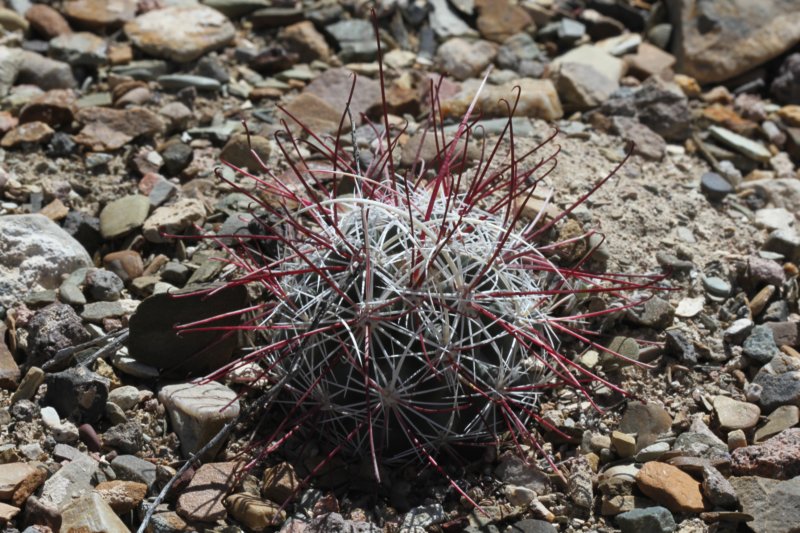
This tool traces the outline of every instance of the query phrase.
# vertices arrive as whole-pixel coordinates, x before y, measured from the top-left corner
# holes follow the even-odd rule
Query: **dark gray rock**
[[[654,76],[647,80],[637,89],[622,87],[613,93],[609,99],[599,108],[600,112],[608,116],[622,116],[635,117],[643,124],[668,141],[682,141],[688,136],[691,129],[691,114],[686,97],[678,87],[674,84],[663,81]]]
[[[657,296],[654,296],[640,305],[628,310],[625,317],[631,322],[637,325],[659,329],[663,329],[669,327],[673,322],[675,311],[669,302]]]
[[[193,149],[188,145],[179,141],[168,142],[160,154],[164,160],[164,168],[168,176],[173,176],[177,175],[187,167],[193,161]]]
[[[616,521],[620,528],[622,533],[672,533],[676,528],[676,524],[671,512],[666,508],[658,506],[639,509],[635,509],[616,516]]]
[[[42,56],[34,52],[30,52],[25,50],[20,50],[19,54],[21,58],[18,76],[16,82],[18,84],[27,83],[36,85],[45,90],[56,89],[64,89],[75,88],[77,84],[69,64]]]
[[[761,324],[754,327],[751,333],[745,340],[743,344],[743,353],[752,359],[760,363],[767,363],[780,353],[773,336],[772,330],[766,325]]]
[[[133,455],[120,455],[112,460],[111,466],[118,479],[128,481],[134,481],[147,484],[151,489],[157,478],[157,469],[156,465]]]
[[[800,362],[790,356],[779,354],[760,369],[753,381],[753,385],[760,388],[758,403],[764,411],[771,411],[782,405],[800,405]]]
[[[53,406],[62,418],[66,418],[77,423],[93,423],[99,421],[104,412],[110,381],[106,378],[100,376],[82,366],[78,366],[64,371],[47,375],[45,381],[48,387],[44,400],[45,405]]]
[[[710,502],[716,507],[731,509],[735,508],[737,504],[736,492],[730,482],[715,468],[711,466],[706,466],[703,470],[703,485],[702,483],[703,492]]]
[[[526,520],[521,520],[511,525],[507,532],[510,533],[557,533],[557,528],[552,524],[543,520],[525,519]]]
[[[665,344],[665,348],[668,353],[684,364],[692,365],[697,364],[697,354],[693,344],[686,336],[683,331],[676,329],[666,331]]]
[[[726,179],[719,174],[714,172],[707,172],[702,175],[700,183],[701,190],[708,200],[712,202],[718,202],[724,199],[729,194],[733,192],[734,188]]]
[[[116,274],[108,270],[102,269],[96,269],[88,272],[86,276],[86,288],[93,299],[100,301],[114,301],[119,300],[121,296],[121,292],[124,288],[123,280]]]
[[[510,37],[504,41],[498,50],[495,62],[501,68],[518,71],[523,61],[542,61],[546,60],[546,56],[541,50],[530,34],[526,33],[518,33]]]
[[[88,341],[91,337],[89,333],[84,327],[80,318],[70,306],[62,303],[53,303],[38,311],[28,325],[28,364],[35,366],[40,366],[54,357],[59,350]]]
[[[786,57],[770,87],[770,92],[777,102],[785,105],[796,104],[800,104],[800,53],[794,53]]]
[[[134,422],[129,422],[116,425],[108,429],[103,435],[103,444],[108,447],[116,449],[125,454],[134,454],[142,449],[144,442],[144,437],[141,429],[138,423]]]

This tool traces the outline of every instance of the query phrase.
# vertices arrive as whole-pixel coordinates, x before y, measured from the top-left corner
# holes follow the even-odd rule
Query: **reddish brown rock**
[[[21,124],[4,135],[0,144],[4,148],[13,148],[28,144],[43,144],[49,141],[55,133],[53,129],[45,123],[37,121]]]
[[[689,475],[677,468],[668,464],[655,461],[651,461],[645,464],[636,476],[636,481],[639,488],[645,495],[674,512],[691,512],[698,513],[705,510],[701,488],[701,484]]]
[[[28,21],[32,29],[40,35],[48,40],[57,36],[70,33],[71,29],[65,18],[55,9],[45,4],[33,4],[25,13],[25,17]]]
[[[0,324],[0,387],[9,390],[16,390],[21,376],[20,370],[10,351],[5,342],[5,333],[6,329],[4,325]]]
[[[501,43],[511,36],[524,30],[533,24],[533,20],[526,10],[516,3],[512,3],[507,0],[481,0],[476,2],[479,12],[477,20],[477,27],[482,37],[495,42]]]
[[[28,104],[24,106],[20,112],[19,119],[20,123],[38,122],[43,122],[56,129],[70,125],[74,118],[74,104],[77,98],[75,92],[70,89],[54,89],[32,99]]]
[[[21,506],[27,499],[45,480],[47,476],[46,470],[37,467],[31,464],[18,462],[0,465],[0,500],[9,501],[16,506]]]
[[[280,33],[282,42],[285,42],[290,51],[298,54],[301,61],[308,62],[319,59],[326,62],[330,58],[331,52],[329,47],[323,35],[317,31],[312,22],[308,21],[303,21],[284,27]]]
[[[135,138],[141,136],[151,136],[163,130],[163,124],[157,114],[140,107],[132,107],[124,110],[107,108],[92,107],[79,110],[76,119],[84,125],[83,129],[75,137],[75,141],[95,151],[106,151],[120,148]]]
[[[226,510],[223,502],[234,481],[236,473],[242,463],[229,462],[225,463],[210,463],[202,465],[197,471],[187,487],[179,497],[177,503],[177,513],[182,517],[190,521],[207,522],[214,522],[225,518]]]
[[[315,78],[305,89],[304,93],[312,94],[326,102],[330,108],[334,110],[338,117],[344,110],[349,96],[353,80],[351,71],[344,68],[334,68],[326,71]],[[364,76],[359,76],[356,81],[356,86],[350,106],[353,120],[360,125],[362,113],[368,116],[381,110],[381,95],[379,82]]]
[[[323,99],[313,94],[307,93],[301,93],[293,98],[285,107],[286,111],[299,121],[303,126],[316,133],[333,133],[339,128],[341,113],[332,107]],[[289,120],[289,126],[297,135],[304,131],[294,120]],[[345,119],[342,127],[346,132],[349,127],[349,121]]]
[[[624,58],[627,65],[628,73],[642,80],[647,78],[652,75],[659,75],[666,71],[670,70],[674,65],[676,60],[672,55],[649,43],[643,41],[638,48],[636,54],[629,55]]]
[[[142,259],[139,253],[133,250],[123,250],[107,254],[103,258],[103,267],[118,275],[123,281],[127,282],[142,275],[144,268]]]
[[[756,476],[775,479],[790,479],[800,474],[800,428],[790,428],[771,438],[761,443],[736,449],[731,455],[731,470],[734,475],[741,476]]]

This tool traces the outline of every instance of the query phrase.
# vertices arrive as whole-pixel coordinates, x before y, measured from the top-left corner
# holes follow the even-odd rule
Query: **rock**
[[[289,121],[289,126],[296,135],[305,135],[305,129],[318,135],[326,133],[336,133],[341,125],[343,131],[349,127],[349,120],[341,121],[342,114],[316,95],[307,93],[301,93],[293,98],[283,109],[294,118]]]
[[[674,466],[663,463],[652,461],[645,464],[636,476],[637,485],[642,492],[656,502],[663,505],[674,512],[702,512],[705,508],[699,482],[695,481],[692,477]]]
[[[745,0],[704,2],[696,0],[669,0],[667,4],[674,30],[673,39],[673,52],[677,60],[676,70],[693,77],[701,84],[725,81],[754,68],[779,55],[800,41],[800,16],[791,0],[769,0],[755,5]]]
[[[286,513],[277,505],[260,499],[248,493],[236,493],[225,498],[224,505],[231,517],[240,522],[247,528],[253,531],[260,532],[265,530],[277,523],[283,522],[286,518]]]
[[[146,219],[150,208],[150,204],[147,197],[140,195],[128,195],[107,204],[100,213],[100,230],[104,239],[109,240],[121,237],[142,226]]]
[[[750,334],[743,343],[743,353],[755,361],[763,364],[769,362],[779,351],[774,339],[772,331],[768,326],[763,324],[755,326]]]
[[[146,484],[132,481],[113,480],[99,483],[95,488],[97,492],[113,511],[119,515],[123,515],[133,510],[142,502],[146,495],[148,488]]]
[[[758,406],[746,402],[738,401],[726,396],[716,396],[713,401],[713,405],[722,430],[727,431],[735,429],[749,429],[754,427],[758,422],[760,414],[760,410]]]
[[[600,112],[608,116],[621,116],[636,117],[640,122],[648,127],[668,141],[683,141],[686,137],[691,126],[691,113],[688,106],[687,98],[676,84],[663,81],[657,77],[652,77],[647,80],[637,89],[622,87],[613,93],[609,99],[599,108]]]
[[[87,322],[98,323],[103,323],[104,320],[110,318],[119,318],[129,315],[139,303],[135,300],[119,300],[110,302],[93,302],[85,305],[81,314],[81,318]]]
[[[511,36],[525,30],[534,24],[532,18],[522,6],[507,0],[481,0],[479,7],[479,15],[476,22],[477,28],[483,38],[494,42],[501,43]]]
[[[794,426],[800,423],[800,408],[795,405],[784,405],[777,408],[771,413],[767,417],[766,423],[755,432],[754,441],[757,443],[762,442],[780,433],[784,430]]]
[[[45,482],[40,498],[42,503],[46,506],[51,506],[63,512],[74,500],[91,494],[93,489],[93,479],[98,473],[99,463],[86,455],[82,454],[63,466]]]
[[[272,467],[266,468],[262,477],[261,490],[262,497],[267,499],[282,506],[299,492],[301,481],[291,464],[284,462]]]
[[[65,62],[73,66],[78,66],[94,68],[104,65],[107,61],[108,46],[105,40],[92,33],[84,32],[77,32],[57,36],[49,41],[49,52],[54,59]]]
[[[241,467],[240,463],[228,462],[230,463],[210,463],[204,464],[197,470],[186,488],[178,498],[176,508],[179,515],[188,520],[202,522],[214,522],[225,518],[226,510],[223,501],[234,482],[237,470]]]
[[[771,157],[771,152],[758,142],[749,139],[720,126],[710,126],[709,131],[713,137],[731,148],[756,161],[763,162],[767,162]]]
[[[800,102],[800,53],[794,53],[787,56],[781,65],[770,87],[770,92],[777,102],[783,104],[788,104]]]
[[[76,143],[84,145],[97,152],[115,150],[125,145],[135,138],[155,135],[163,129],[163,124],[156,114],[144,108],[135,106],[124,109],[116,109],[96,107],[80,109],[76,119],[84,125],[80,132],[73,137]]]
[[[408,167],[420,162],[424,162],[427,168],[438,168],[438,164],[444,159],[446,152],[442,152],[443,147],[437,144],[436,136],[431,132],[419,128],[403,146],[401,156],[401,165]],[[466,139],[461,138],[456,146],[455,156],[453,162],[457,166],[462,166],[461,160],[462,154],[465,160],[466,167],[480,159],[481,153],[475,143],[466,144]]]
[[[716,468],[706,465],[703,469],[703,492],[713,506],[729,509],[736,508],[737,504],[736,492],[730,483]]]
[[[431,0],[427,3],[432,7],[429,14],[429,20],[430,26],[441,42],[451,37],[477,36],[477,32],[449,9],[447,0]]]
[[[796,504],[800,496],[800,477],[796,477],[791,480],[783,481],[752,476],[731,477],[730,481],[735,489],[743,511],[752,516],[753,520],[748,522],[748,527],[756,533],[792,533],[800,522],[800,507]]]
[[[377,57],[378,48],[374,36],[374,31],[372,25],[369,21],[358,18],[340,20],[325,26],[325,30],[336,42],[340,49],[338,55],[342,62],[348,63],[355,62],[367,62],[374,61]]]
[[[540,118],[546,120],[557,120],[564,115],[557,91],[551,81],[527,78],[521,78],[498,86],[489,85],[485,86],[479,97],[473,116],[480,112],[483,117],[503,117],[507,115],[508,109],[501,103],[502,98],[512,102],[517,93],[515,87],[519,87],[521,96],[516,109],[515,117],[525,117]],[[480,80],[468,80],[462,84],[458,93],[451,97],[443,97],[440,105],[445,116],[461,118],[466,112],[475,96],[480,85]]]
[[[133,44],[147,54],[181,63],[192,61],[210,51],[224,47],[233,40],[235,33],[233,25],[222,13],[201,4],[169,7],[148,12],[125,24],[124,31]]]
[[[663,507],[657,506],[640,509],[636,509],[617,515],[615,519],[622,533],[638,533],[646,531],[649,533],[670,533],[676,530],[676,525],[673,517],[670,511]]]
[[[790,261],[795,262],[800,261],[800,236],[793,230],[775,230],[768,235],[766,242],[762,245],[762,250],[773,252],[780,254]]]
[[[624,458],[632,457],[636,452],[636,439],[631,435],[617,431],[613,431],[611,438],[611,443],[612,447],[616,452],[619,457]]]
[[[100,269],[95,269],[88,272],[85,278],[86,288],[93,299],[100,301],[115,301],[121,299],[121,292],[124,288],[124,284],[121,278],[111,271]]]
[[[132,455],[119,455],[111,461],[111,466],[118,479],[126,481],[130,481],[145,484],[150,490],[156,481],[157,477],[157,467],[152,463],[144,460]]]
[[[669,302],[657,296],[654,296],[640,305],[630,309],[626,313],[626,318],[635,324],[656,329],[664,329],[672,325],[674,318],[675,311]]]
[[[46,375],[47,392],[44,398],[44,403],[55,408],[62,417],[82,423],[93,423],[98,421],[103,415],[108,394],[109,380],[93,372],[82,366],[78,366],[56,373]]]
[[[77,83],[70,67],[67,63],[44,57],[36,53],[21,49],[18,53],[19,63],[16,84],[30,84],[35,85],[44,90],[59,89],[71,89],[76,87]]]
[[[352,72],[343,68],[331,68],[319,75],[305,88],[304,93],[315,95],[323,101],[336,112],[337,120],[344,111],[353,81]],[[356,80],[355,91],[350,106],[353,119],[358,125],[362,123],[362,115],[373,116],[381,111],[381,92],[379,82],[361,75]]]
[[[0,29],[10,32],[20,31],[25,32],[28,28],[28,21],[12,10],[5,8],[0,8]]]
[[[71,32],[69,25],[62,15],[55,9],[45,4],[33,4],[25,13],[25,17],[34,31],[44,38],[48,40],[61,35],[66,34]]]
[[[115,449],[123,453],[130,454],[134,454],[140,451],[144,445],[144,437],[141,429],[137,422],[129,422],[116,425],[104,432],[103,437],[103,443],[106,447]]]
[[[298,54],[300,61],[305,62],[310,62],[315,60],[328,61],[331,55],[331,51],[323,35],[316,30],[312,22],[308,21],[303,21],[284,27],[280,32],[281,41],[284,42],[290,51]]]
[[[105,28],[116,28],[135,17],[137,2],[133,0],[70,0],[64,3],[64,14],[77,25],[83,27],[94,30],[99,30]]]
[[[108,402],[116,404],[125,411],[130,410],[138,404],[139,400],[139,391],[135,386],[127,385],[110,390],[108,397]]]
[[[637,450],[641,450],[655,441],[657,437],[671,429],[672,422],[672,418],[666,410],[661,406],[651,402],[646,404],[635,402],[629,402],[620,423],[619,431],[630,434],[637,434]]]
[[[746,476],[757,476],[778,479],[790,479],[800,475],[800,428],[790,428],[767,440],[757,444],[737,449],[731,455],[731,470],[735,475]]]
[[[753,384],[760,388],[758,403],[765,411],[771,411],[782,405],[800,405],[800,363],[791,357],[780,354],[775,357],[760,369],[753,380]]]
[[[789,230],[794,225],[795,219],[794,215],[784,208],[764,208],[756,211],[754,223],[757,227],[771,231],[779,229],[784,230]]]
[[[557,533],[557,528],[552,524],[543,520],[525,519],[516,522],[507,529],[506,528],[507,533]],[[491,525],[486,528],[481,528],[480,531],[492,531]],[[466,531],[472,528],[468,528]]]
[[[38,311],[28,325],[28,364],[40,366],[53,358],[59,350],[88,341],[90,336],[83,326],[79,317],[70,306],[59,303],[53,303]]]
[[[34,122],[43,122],[53,128],[70,127],[74,118],[76,94],[72,89],[53,89],[33,98],[24,106],[20,112],[19,117],[21,123]]]
[[[173,328],[174,324],[189,323],[230,312],[230,317],[215,321],[217,326],[236,325],[240,323],[241,317],[232,312],[246,307],[247,291],[243,286],[216,291],[210,295],[196,292],[202,287],[196,287],[173,292],[183,297],[177,298],[167,294],[155,294],[145,299],[130,319],[130,335],[128,343],[130,355],[141,363],[162,369],[162,376],[185,377],[189,375],[203,375],[218,368],[228,362],[236,344],[236,339],[219,332],[194,332],[178,336]]]
[[[236,393],[223,385],[212,382],[204,385],[188,384],[170,385],[162,388],[158,395],[159,400],[165,407],[170,416],[174,430],[180,439],[182,452],[185,458],[199,450],[221,429],[224,424],[238,416],[240,408]],[[212,459],[224,443],[220,444],[203,456]]]
[[[194,152],[190,145],[184,143],[178,140],[167,142],[161,152],[164,161],[164,167],[165,173],[169,176],[175,176],[180,174],[183,170],[187,168],[194,158]],[[151,205],[157,205],[177,194],[177,187],[172,183],[163,178],[158,180],[148,194],[151,201]]]
[[[44,374],[43,370],[35,366],[31,366],[28,370],[14,393],[11,397],[11,403],[14,404],[19,401],[32,399],[37,391],[39,386],[44,382]]]
[[[248,138],[247,134],[233,134],[220,153],[220,160],[231,164],[237,167],[244,168],[256,174],[263,172],[264,167],[253,155],[251,150],[255,150],[262,163],[267,164],[271,149],[270,142],[267,138],[256,135],[252,135]]]
[[[655,161],[659,161],[663,158],[666,148],[666,142],[662,137],[646,126],[631,118],[617,116],[611,118],[611,131],[626,140],[634,142],[634,154],[639,155],[648,160]]]
[[[45,123],[36,121],[38,122],[30,122],[22,124],[12,129],[4,135],[0,143],[3,148],[17,148],[39,144],[44,144],[50,141],[54,133],[53,129]]]
[[[727,180],[720,175],[714,172],[706,172],[701,176],[700,187],[704,195],[712,202],[717,202],[721,201],[729,194],[733,192],[734,188]]]
[[[471,41],[457,37],[444,42],[437,50],[437,57],[441,67],[456,79],[463,80],[481,75],[489,64],[493,61],[497,53],[497,45],[486,40],[475,40]]]
[[[169,205],[157,208],[147,219],[143,225],[143,235],[149,242],[160,243],[169,242],[169,237],[162,236],[161,232],[171,235],[179,235],[195,225],[201,226],[205,219],[205,208],[200,200],[186,198]]]
[[[0,524],[5,524],[9,522],[14,519],[21,510],[17,507],[13,506],[0,502]]]
[[[551,71],[551,76],[564,106],[568,111],[572,110],[581,111],[591,109],[605,102],[619,86],[618,81],[609,78],[590,65],[583,63],[570,62],[559,65]]]
[[[670,445],[666,442],[656,442],[641,449],[635,456],[635,460],[638,462],[645,462],[658,460],[663,455],[670,450]]]
[[[543,63],[547,61],[546,55],[540,48],[531,35],[523,32],[511,36],[503,42],[499,49],[495,60],[497,65],[501,68],[513,70],[519,72],[522,76],[536,77],[540,77],[541,73],[532,73],[539,66],[543,69]]]
[[[42,468],[38,468],[34,465],[26,463],[16,462],[0,464],[0,500],[10,502],[16,506],[22,506],[29,496],[34,493],[45,480],[47,476],[47,471]]]
[[[431,504],[429,505],[415,507],[406,513],[400,526],[402,530],[409,530],[413,531],[417,528],[426,528],[429,526],[443,522],[448,518],[441,504]]]
[[[126,533],[130,531],[99,493],[91,492],[72,502],[62,510],[62,531],[80,531],[112,533]]]
[[[673,445],[673,450],[683,452],[683,455],[715,460],[720,459],[728,460],[727,444],[717,437],[699,417],[695,417],[688,431],[680,434]]]
[[[647,42],[643,42],[638,47],[636,54],[628,55],[624,58],[627,68],[628,73],[639,78],[639,79],[644,80],[654,75],[658,76],[674,67],[676,61],[674,56]]]
[[[21,374],[19,367],[16,362],[4,339],[6,330],[4,326],[0,325],[0,388],[16,391]]]
[[[511,484],[527,488],[539,494],[544,494],[549,488],[549,483],[546,475],[538,468],[534,464],[529,464],[515,455],[507,454],[501,457],[499,463],[494,472],[498,479],[505,484]]]
[[[157,81],[164,89],[178,91],[187,88],[192,87],[200,91],[217,92],[221,90],[222,84],[218,80],[208,77],[196,75],[180,74],[167,74],[158,76]]]

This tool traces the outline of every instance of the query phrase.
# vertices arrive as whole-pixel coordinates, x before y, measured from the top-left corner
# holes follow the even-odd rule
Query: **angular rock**
[[[52,138],[54,131],[52,128],[43,122],[38,121],[21,124],[14,128],[4,135],[0,143],[3,148],[17,148],[26,146],[46,143]]]
[[[471,41],[457,37],[449,40],[438,48],[437,54],[441,67],[456,79],[463,80],[481,75],[489,64],[493,61],[497,53],[497,45],[488,41],[480,40]]]
[[[323,100],[340,117],[344,111],[353,81],[352,72],[344,68],[331,68],[319,75],[305,88],[304,93],[312,94]],[[381,111],[381,95],[379,82],[363,75],[356,78],[356,86],[350,106],[353,119],[357,124],[362,124],[362,114],[373,116]]]
[[[146,484],[132,481],[113,480],[99,483],[95,488],[97,492],[110,507],[113,511],[119,515],[123,515],[135,509],[142,501],[146,495],[148,488]]]
[[[223,501],[235,480],[236,471],[241,467],[240,463],[229,462],[227,463],[211,463],[203,464],[195,473],[187,487],[178,498],[177,505],[177,511],[179,515],[188,520],[202,522],[214,522],[225,518],[226,510]]]
[[[524,7],[508,0],[481,0],[479,7],[479,15],[476,22],[477,28],[483,38],[502,44],[510,36],[523,31],[533,25],[533,20]]]
[[[755,426],[758,422],[761,411],[758,406],[746,402],[738,401],[726,396],[716,396],[713,401],[713,405],[722,430],[727,431],[738,429],[749,429]]]
[[[275,466],[266,468],[262,477],[261,490],[261,496],[277,504],[282,505],[298,492],[301,480],[290,463],[281,463]]]
[[[736,475],[766,477],[776,479],[790,479],[800,475],[800,428],[791,428],[761,443],[737,449],[731,455],[731,470]]]
[[[62,417],[81,423],[95,423],[103,416],[107,399],[110,380],[92,372],[83,366],[78,366],[56,373],[48,374],[45,380],[48,386],[44,399],[44,403],[55,408]]]
[[[583,63],[568,62],[559,65],[550,72],[563,104],[567,110],[584,111],[595,107],[606,101],[619,86],[618,82],[607,77],[592,66]]]
[[[0,465],[0,500],[10,502],[16,506],[22,506],[29,496],[34,493],[45,480],[47,476],[47,472],[42,468],[38,468],[32,464],[16,462],[17,463],[9,463]]]
[[[671,512],[668,509],[658,506],[636,509],[617,515],[615,519],[620,528],[621,533],[639,533],[647,531],[649,533],[670,533],[676,530],[676,524]]]
[[[110,202],[103,209],[100,214],[100,230],[104,239],[109,240],[121,237],[142,226],[146,219],[150,209],[150,203],[147,197],[140,195],[129,195]]]
[[[18,67],[16,84],[30,84],[35,85],[44,90],[59,89],[70,89],[75,88],[77,84],[70,65],[64,62],[45,57],[33,52],[21,49],[18,53]]]
[[[703,492],[713,506],[729,509],[735,508],[737,504],[736,492],[728,480],[715,468],[709,466],[703,467]]]
[[[616,91],[600,108],[600,112],[608,116],[621,116],[636,117],[641,123],[645,125],[668,141],[681,141],[686,138],[691,126],[691,114],[686,97],[677,85],[673,83],[666,82],[657,77],[652,77],[647,80],[637,89],[622,87]]]
[[[58,303],[53,303],[38,311],[28,325],[29,336],[28,341],[28,363],[33,365],[40,366],[49,361],[56,355],[59,350],[88,341],[90,337],[89,333],[83,326],[79,317],[69,305]]]
[[[233,25],[222,13],[209,7],[198,5],[168,7],[151,11],[140,16],[125,25],[124,31],[133,44],[147,54],[181,63],[192,61],[210,51],[224,47],[233,40],[235,33]]]
[[[637,485],[642,492],[656,502],[663,505],[674,512],[702,512],[705,508],[702,493],[700,489],[700,483],[678,468],[667,464],[653,461],[645,464],[636,476]]]
[[[666,149],[666,142],[662,137],[646,126],[634,119],[627,117],[616,116],[611,118],[611,122],[612,126],[611,131],[626,140],[634,142],[634,153],[652,161],[660,161],[664,156]]]
[[[769,161],[771,154],[768,149],[759,143],[720,126],[710,126],[709,131],[713,137],[731,148],[756,161],[763,162]]]
[[[770,92],[777,102],[784,104],[800,102],[800,54],[794,53],[787,56],[781,65],[770,87]]]
[[[664,407],[652,402],[646,404],[636,401],[628,403],[626,410],[620,423],[620,431],[630,434],[637,434],[637,451],[642,449],[655,441],[657,437],[671,429],[672,422],[672,418]]]
[[[302,93],[294,97],[285,107],[285,110],[293,116],[299,123],[292,120],[289,126],[296,135],[305,134],[305,128],[316,134],[335,133],[341,126],[344,131],[349,127],[349,120],[341,121],[342,114],[331,106],[323,99],[313,94],[307,93]]]
[[[99,463],[86,455],[82,454],[63,466],[45,482],[40,498],[43,504],[51,506],[62,511],[75,500],[91,494],[93,489],[93,480],[97,474],[99,467]]]
[[[766,423],[755,432],[754,438],[754,442],[758,443],[768,439],[780,433],[786,429],[790,428],[800,423],[800,407],[793,405],[785,405],[777,408],[767,416]]]
[[[168,242],[169,238],[162,237],[162,231],[169,235],[179,235],[196,224],[202,226],[205,219],[205,208],[200,200],[187,198],[166,206],[159,207],[144,221],[142,234],[149,242],[160,243]]]
[[[73,66],[78,66],[95,68],[105,64],[108,59],[108,46],[105,40],[92,33],[84,32],[77,32],[61,35],[54,38],[49,42],[49,52],[54,59],[65,62]]]
[[[285,27],[281,30],[280,34],[282,42],[285,42],[289,50],[298,54],[300,61],[307,62],[315,60],[327,61],[330,59],[331,51],[323,35],[316,30],[312,22],[308,21],[302,21]]]
[[[693,77],[701,84],[725,81],[754,68],[779,55],[800,41],[800,15],[793,0],[767,0],[756,3],[745,0],[717,1],[687,0],[669,0],[667,4],[674,30],[673,39],[673,52],[677,60],[676,70]]]
[[[432,8],[429,15],[430,26],[438,38],[443,41],[450,37],[469,36],[477,36],[477,32],[449,9],[447,0],[431,0],[428,2]]]
[[[513,101],[516,95],[516,87],[521,88],[521,95],[516,110],[515,117],[525,117],[540,118],[546,120],[557,120],[563,116],[563,111],[557,91],[550,80],[546,80],[527,78],[521,78],[497,86],[491,85],[485,86],[478,99],[474,113],[481,112],[483,117],[503,117],[507,115],[507,108],[502,104],[501,100]],[[463,117],[475,96],[480,85],[480,80],[469,79],[463,83],[460,90],[454,95],[450,97],[443,97],[441,103],[442,112],[448,117]]]
[[[62,531],[76,531],[114,533],[129,533],[129,529],[98,492],[91,492],[74,501],[64,508],[61,513],[62,521]]]
[[[103,433],[103,445],[109,448],[115,449],[122,453],[131,454],[139,452],[144,445],[144,437],[141,429],[136,421],[114,425]]]
[[[0,388],[16,391],[20,381],[21,372],[17,364],[4,339],[6,327],[0,326]]]
[[[88,146],[91,150],[100,152],[114,150],[120,148],[139,136],[151,136],[163,130],[163,124],[157,114],[141,107],[131,107],[123,110],[97,107],[88,107],[80,110],[76,118],[84,125],[81,131],[73,137],[76,143]]]
[[[781,353],[772,359],[768,364],[764,365],[753,380],[754,384],[761,388],[757,402],[765,411],[771,411],[783,405],[800,405],[800,362]]]
[[[35,97],[21,109],[19,117],[21,123],[34,122],[43,122],[53,128],[59,128],[71,125],[74,118],[75,110],[76,93],[70,89],[54,89]]]
[[[743,511],[752,516],[753,520],[748,522],[748,527],[756,533],[792,533],[797,531],[797,525],[800,521],[800,506],[796,505],[800,497],[800,477],[796,477],[791,480],[783,481],[752,476],[731,477],[730,481],[734,488]]]
[[[155,464],[132,455],[120,455],[112,460],[111,466],[118,479],[126,481],[130,481],[144,484],[151,489],[157,478],[157,468]]]
[[[158,394],[159,401],[163,404],[169,414],[173,429],[180,439],[182,452],[185,458],[196,452],[215,436],[224,424],[238,416],[240,407],[236,392],[216,382],[200,385],[190,383],[165,386]],[[224,443],[220,444],[206,453],[204,457],[213,458]]]

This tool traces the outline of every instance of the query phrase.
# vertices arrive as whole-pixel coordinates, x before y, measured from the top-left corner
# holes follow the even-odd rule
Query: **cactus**
[[[595,249],[585,246],[583,255],[564,260],[579,243],[587,243],[591,231],[562,240],[553,237],[572,211],[616,173],[618,166],[576,201],[554,216],[543,209],[531,220],[522,220],[522,206],[554,167],[558,148],[550,148],[556,132],[529,153],[516,153],[512,120],[514,105],[509,105],[509,122],[493,146],[482,145],[482,158],[469,162],[464,141],[474,142],[470,108],[452,139],[447,141],[434,111],[428,130],[440,147],[435,168],[426,171],[421,163],[402,175],[394,166],[393,153],[397,143],[386,119],[370,163],[363,168],[358,150],[344,148],[342,138],[327,139],[303,127],[313,149],[326,163],[312,167],[288,126],[274,139],[301,186],[298,191],[288,187],[263,164],[264,178],[233,167],[256,184],[255,193],[230,182],[258,205],[249,236],[215,236],[241,275],[228,283],[255,285],[264,296],[241,313],[247,320],[236,328],[251,332],[254,349],[207,378],[216,379],[245,364],[259,367],[252,383],[270,383],[270,399],[285,410],[283,421],[269,439],[268,452],[294,434],[315,433],[331,443],[329,458],[339,454],[371,457],[377,477],[380,464],[422,460],[436,466],[439,452],[454,445],[484,446],[508,442],[520,449],[524,443],[545,455],[537,428],[553,429],[537,413],[537,401],[545,390],[571,386],[591,401],[590,383],[601,383],[619,392],[619,387],[575,363],[576,346],[591,346],[607,352],[587,331],[594,319],[640,303],[624,295],[653,285],[659,278],[594,272],[584,268]],[[233,329],[210,320],[180,326],[184,330]],[[598,308],[586,304],[599,299],[614,303]],[[280,198],[277,206],[263,198]]]

